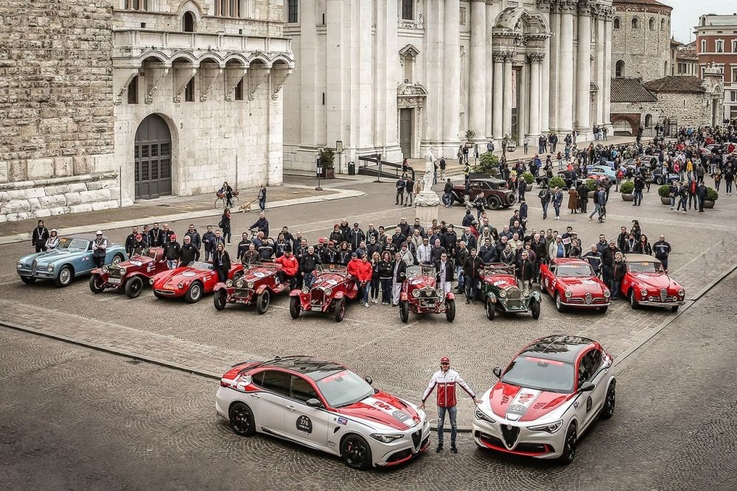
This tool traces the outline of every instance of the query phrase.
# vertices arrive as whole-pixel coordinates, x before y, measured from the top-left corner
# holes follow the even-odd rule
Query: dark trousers
[[[295,289],[297,286],[297,278],[294,276],[289,276],[285,274],[283,270],[281,270],[277,272],[277,276],[281,282],[289,281],[290,289],[291,290]]]
[[[44,243],[37,243],[35,246],[35,252],[37,253],[42,252],[47,250]]]
[[[392,278],[380,278],[382,298],[382,303],[391,303],[392,287]]]
[[[396,196],[395,199],[395,205],[402,204],[404,204],[404,191],[403,189],[401,190],[397,190]]]
[[[216,267],[215,270],[218,276],[219,282],[226,282],[228,278],[228,271],[221,267]]]
[[[100,268],[105,265],[105,261],[106,257],[107,256],[103,255],[100,256],[96,254],[94,255],[93,256],[93,261],[96,267]]]
[[[378,297],[380,286],[380,281],[378,277],[372,277],[370,285],[371,290],[370,291],[370,295],[372,299],[377,299]]]

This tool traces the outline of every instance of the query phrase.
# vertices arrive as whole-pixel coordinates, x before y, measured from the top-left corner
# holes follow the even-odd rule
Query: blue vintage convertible
[[[37,280],[53,280],[58,287],[64,287],[69,285],[75,277],[86,275],[94,269],[93,252],[92,245],[95,237],[91,235],[75,235],[61,238],[59,244],[56,249],[50,251],[32,254],[22,257],[17,264],[17,272],[24,283],[29,284],[33,283]],[[107,250],[105,264],[116,264],[127,259],[127,255],[123,246],[119,245],[111,245]]]

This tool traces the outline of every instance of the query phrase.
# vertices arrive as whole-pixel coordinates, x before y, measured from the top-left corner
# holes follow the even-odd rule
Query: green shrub
[[[523,173],[522,172],[521,178],[523,178],[526,182],[529,185],[533,184],[534,180],[535,180],[533,175],[531,172],[527,171]]]
[[[557,176],[552,178],[549,181],[549,185],[550,189],[558,188],[562,188],[561,189],[565,187],[565,180]]]
[[[706,198],[706,200],[715,201],[718,199],[719,193],[714,189],[710,187],[707,187]]]
[[[334,150],[328,147],[324,147],[320,152],[320,158],[322,165],[325,169],[332,169],[334,166]]]
[[[667,185],[663,185],[658,188],[658,195],[661,197],[666,197],[666,198],[670,197],[670,185],[666,184]]]
[[[489,152],[486,152],[481,155],[479,160],[479,164],[472,168],[472,172],[477,173],[483,173],[490,174],[496,177],[499,173],[499,158]]]
[[[594,179],[586,179],[585,183],[586,187],[589,191],[595,191],[597,186],[597,181]]]
[[[632,193],[634,189],[634,183],[631,181],[626,181],[622,183],[621,183],[619,188],[621,193],[626,194],[632,194]]]

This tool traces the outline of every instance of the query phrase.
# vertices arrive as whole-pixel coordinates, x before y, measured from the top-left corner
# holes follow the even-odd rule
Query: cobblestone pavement
[[[732,490],[737,488],[737,471],[733,464],[737,454],[736,382],[733,376],[737,342],[733,334],[733,302],[737,302],[737,274],[731,275],[618,368],[618,399],[614,419],[598,422],[580,443],[576,461],[570,466],[506,457],[476,449],[468,433],[459,436],[459,455],[429,453],[397,469],[360,472],[348,470],[338,459],[268,437],[237,438],[213,412],[215,381],[16,331],[0,329],[0,471],[0,481],[5,489],[263,489],[381,489],[670,490]]]

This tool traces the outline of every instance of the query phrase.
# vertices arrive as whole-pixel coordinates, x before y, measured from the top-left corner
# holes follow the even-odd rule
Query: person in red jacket
[[[368,307],[368,290],[369,292],[368,283],[369,283],[373,272],[371,264],[367,259],[367,255],[365,253],[359,260],[357,253],[354,252],[347,266],[347,271],[355,280],[358,284],[359,288],[359,297],[361,300],[362,305]]]
[[[437,387],[437,405],[438,421],[437,425],[438,437],[438,444],[436,452],[440,453],[443,449],[443,429],[446,411],[448,413],[451,426],[451,452],[457,453],[456,440],[457,431],[456,418],[457,414],[456,385],[460,385],[462,389],[470,395],[476,405],[482,403],[481,402],[470,387],[460,376],[455,370],[450,369],[450,361],[448,357],[442,357],[440,361],[440,370],[434,373],[427,388],[424,393],[422,399],[422,404],[418,407],[423,410],[426,402],[433,390]]]
[[[280,282],[288,280],[290,285],[290,289],[296,289],[296,276],[299,269],[299,263],[296,257],[292,255],[291,247],[287,246],[283,255],[275,259],[275,263],[283,265],[277,276]]]

